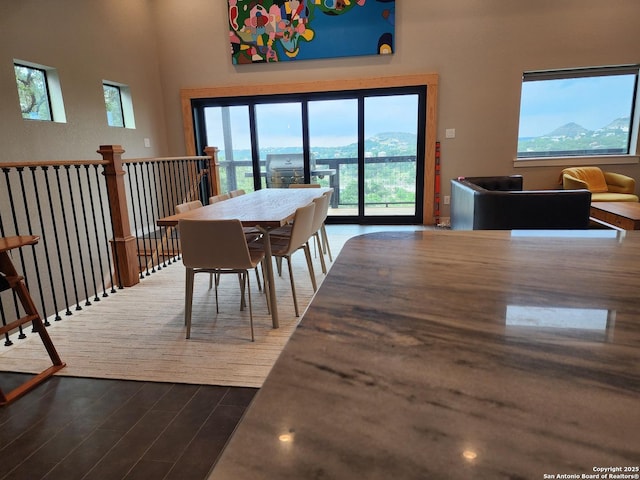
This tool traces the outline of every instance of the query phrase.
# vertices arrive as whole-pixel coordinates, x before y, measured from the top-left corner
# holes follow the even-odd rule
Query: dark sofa
[[[477,177],[460,177],[451,181],[451,228],[455,230],[482,230],[541,229],[587,229],[589,225],[591,194],[588,190],[531,190],[523,191],[523,178],[519,175],[511,176]]]

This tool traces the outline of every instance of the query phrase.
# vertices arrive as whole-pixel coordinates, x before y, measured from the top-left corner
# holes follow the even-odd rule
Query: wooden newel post
[[[209,146],[204,148],[205,155],[206,155],[211,157],[210,166],[210,173],[209,177],[210,181],[211,195],[217,195],[221,193],[221,187],[219,169],[218,154],[219,148]]]
[[[102,145],[98,151],[107,162],[104,173],[109,197],[111,221],[113,226],[114,236],[112,243],[113,257],[118,281],[122,282],[123,286],[132,286],[139,283],[139,271],[137,255],[137,238],[132,235],[129,221],[124,177],[126,173],[123,169],[121,156],[126,151],[119,145]]]

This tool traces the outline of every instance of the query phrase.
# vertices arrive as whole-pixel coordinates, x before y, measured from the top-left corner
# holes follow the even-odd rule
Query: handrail
[[[141,158],[123,159],[123,163],[133,163],[156,162],[177,160],[208,160],[211,158],[208,156],[181,156],[177,157],[155,157]]]
[[[175,207],[186,197],[198,195],[205,199],[218,192],[212,178],[217,171],[216,148],[207,149],[215,156],[158,157],[123,159],[124,149],[118,145],[102,145],[98,151],[102,156],[102,160],[57,160],[10,162],[0,162],[0,215],[0,237],[36,233],[42,239],[37,247],[20,250],[19,264],[34,299],[39,299],[39,309],[47,325],[48,316],[60,321],[62,312],[67,315],[117,292],[116,288],[133,286],[151,273],[174,261],[179,252],[177,237],[173,231],[157,231],[156,219],[173,214]],[[19,310],[20,306],[3,295],[0,299],[0,315],[5,323],[5,313],[12,317],[11,309]],[[5,344],[13,343],[7,333]],[[20,327],[19,336],[25,336]]]
[[[14,162],[0,162],[0,168],[19,168],[23,167],[27,168],[34,167],[41,167],[73,165],[106,165],[108,162],[104,160],[53,160],[49,161],[36,161]]]

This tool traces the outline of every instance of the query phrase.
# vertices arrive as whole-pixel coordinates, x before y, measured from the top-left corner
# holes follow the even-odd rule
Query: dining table
[[[305,479],[366,480],[611,478],[640,478],[640,276],[640,232],[608,230],[540,231],[455,231],[436,229],[411,232],[377,232],[348,239],[283,351],[249,407],[211,473],[209,480]]]
[[[244,227],[255,227],[263,234],[265,255],[265,269],[269,286],[270,306],[273,328],[279,328],[279,320],[276,296],[269,232],[274,229],[283,226],[294,219],[297,209],[307,205],[324,194],[333,190],[332,188],[323,187],[302,189],[274,188],[262,189],[182,213],[161,218],[157,220],[157,225],[163,227],[176,227],[181,219],[218,220],[239,219]]]

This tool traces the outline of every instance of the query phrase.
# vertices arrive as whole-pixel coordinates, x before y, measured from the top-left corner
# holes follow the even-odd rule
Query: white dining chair
[[[328,243],[328,238],[324,224],[327,216],[332,191],[327,191],[320,197],[313,199],[313,202],[316,206],[313,219],[312,232],[311,236],[314,238],[316,249],[319,253],[322,271],[325,275],[327,271],[324,254],[328,252],[330,261],[332,261],[331,253]],[[271,231],[271,238],[284,237],[288,237],[291,233],[293,223],[277,228]],[[278,273],[281,273],[281,265],[278,263]]]
[[[328,191],[323,194],[323,196],[327,197],[322,214],[323,219],[320,227],[321,247],[319,248],[324,248],[324,252],[328,254],[330,262],[333,262],[332,254],[330,248],[328,235],[326,229],[326,220],[330,206],[331,199],[333,191]]]
[[[255,228],[247,227],[242,229],[245,234],[247,242],[253,242],[259,239],[262,235],[260,231]],[[209,204],[213,204],[233,198],[228,192],[224,194],[220,194],[209,197]],[[262,287],[259,270],[256,268],[255,273],[259,291],[262,291]],[[209,284],[209,288],[213,288],[213,281],[214,277],[212,274]],[[220,276],[216,275],[215,278],[216,285],[219,285]],[[203,206],[201,202],[197,201],[197,202],[201,208]],[[176,206],[176,212],[179,213],[177,208]],[[197,203],[195,202],[189,202],[192,203]]]
[[[193,210],[204,206],[200,200],[196,200],[194,201],[186,202],[179,204],[175,207],[175,212],[178,214]],[[219,276],[215,276],[211,273],[209,283],[209,288],[212,288],[214,281],[214,276],[216,284],[217,284],[219,280]]]
[[[271,247],[272,256],[277,260],[286,259],[288,267],[296,318],[299,314],[291,257],[298,249],[304,251],[314,292],[317,290],[317,286],[313,266],[309,245],[309,240],[312,235],[313,222],[313,218],[316,206],[314,202],[307,205],[308,206],[297,208],[289,235],[270,235]]]
[[[226,193],[227,194],[220,194],[209,197],[209,204],[211,204],[226,200],[232,197],[231,196],[230,194]]]
[[[199,200],[193,200],[195,201],[191,201],[179,204],[175,207],[175,212],[179,214],[179,213],[183,213],[197,208],[201,208],[203,205],[201,201]]]
[[[320,260],[323,273],[326,275],[327,271],[324,255],[323,242],[321,237],[321,233],[328,211],[328,207],[330,198],[326,195],[323,195],[313,200],[315,204],[315,209],[312,227],[312,236],[315,239],[316,249],[319,253]]]
[[[179,223],[179,230],[182,242],[182,257],[183,263],[186,268],[185,309],[186,338],[190,339],[194,281],[195,273],[208,273],[217,275],[230,274],[238,274],[240,279],[242,299],[247,288],[251,331],[251,340],[254,341],[253,321],[251,291],[248,270],[257,268],[264,258],[264,251],[257,249],[249,249],[240,220],[197,220],[181,219]],[[215,292],[216,306],[216,312],[219,313],[218,300],[218,287],[216,282]],[[243,301],[240,308],[243,309]]]

